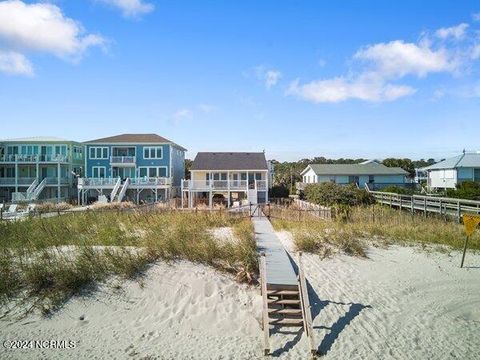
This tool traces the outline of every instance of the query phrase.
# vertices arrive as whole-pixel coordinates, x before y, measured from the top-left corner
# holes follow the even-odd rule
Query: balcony
[[[61,185],[67,185],[70,183],[70,179],[68,178],[61,178],[59,179],[55,177],[50,177],[46,178],[46,185],[58,185],[59,181]]]
[[[134,166],[136,162],[136,157],[134,156],[111,156],[110,158],[110,162],[112,166]]]
[[[19,177],[17,182],[19,186],[29,186],[34,182],[36,178],[24,177]],[[4,178],[0,178],[0,185],[11,186],[15,186],[16,182],[14,177],[6,177]]]
[[[68,163],[68,157],[64,155],[4,155],[0,157],[0,162],[5,163],[34,163],[32,164],[39,163]]]
[[[171,178],[161,177],[156,177],[152,178],[146,177],[140,178],[129,178],[129,188],[149,188],[170,186],[172,182]],[[89,189],[104,188],[113,189],[118,181],[118,178],[78,178],[78,187],[81,189]],[[122,181],[122,185],[126,182]]]
[[[253,182],[245,180],[183,180],[182,185],[184,190],[201,191],[247,191],[249,190],[266,191],[268,187],[266,180],[256,180]]]

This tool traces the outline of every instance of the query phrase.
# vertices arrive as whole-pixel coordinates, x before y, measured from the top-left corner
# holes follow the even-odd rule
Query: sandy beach
[[[261,301],[259,288],[236,283],[231,276],[222,274],[208,267],[185,262],[172,264],[158,263],[149,269],[140,281],[111,280],[92,294],[69,300],[62,309],[47,319],[35,313],[20,320],[7,316],[0,320],[0,336],[1,340],[70,340],[75,342],[74,349],[0,349],[0,359],[249,359],[262,358]],[[395,246],[387,249],[369,248],[367,259],[342,255],[322,260],[316,255],[304,254],[304,265],[310,288],[315,340],[325,359],[476,359],[480,353],[480,255],[467,254],[466,268],[459,269],[459,253],[426,252],[416,248]],[[294,329],[286,331],[274,329],[271,341],[273,356],[283,359],[308,359],[308,347],[303,331]],[[289,232],[278,232],[279,237],[295,258]]]

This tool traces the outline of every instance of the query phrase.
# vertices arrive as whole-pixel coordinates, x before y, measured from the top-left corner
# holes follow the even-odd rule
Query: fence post
[[[461,223],[461,208],[460,201],[458,201],[457,204],[457,218],[459,223]]]
[[[427,199],[428,198],[424,197],[424,217],[427,217]]]

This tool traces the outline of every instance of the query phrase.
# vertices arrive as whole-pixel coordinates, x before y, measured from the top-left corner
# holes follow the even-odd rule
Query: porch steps
[[[118,177],[117,181],[114,186],[110,195],[110,202],[113,202],[117,194],[119,189],[120,189],[121,183],[121,179],[122,178]]]
[[[120,192],[117,197],[116,201],[119,202],[121,202],[123,199],[125,195],[127,190],[130,183],[130,178],[127,178],[124,183],[122,187],[121,188]]]

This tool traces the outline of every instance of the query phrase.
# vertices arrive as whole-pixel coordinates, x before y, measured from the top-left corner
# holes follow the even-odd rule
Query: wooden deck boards
[[[266,217],[253,217],[252,220],[254,227],[259,252],[264,252],[266,255],[266,280],[268,288],[274,288],[279,287],[284,288],[293,287],[298,288],[298,282],[295,272],[288,256],[278,237],[275,234],[272,225]]]

